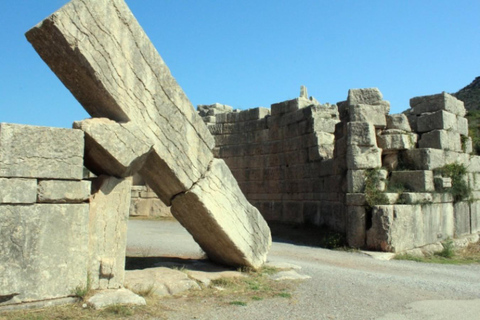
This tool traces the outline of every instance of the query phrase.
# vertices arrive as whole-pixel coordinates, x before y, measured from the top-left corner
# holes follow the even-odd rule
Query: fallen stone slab
[[[201,283],[206,286],[209,286],[213,280],[217,280],[223,278],[238,278],[245,277],[245,275],[240,272],[228,270],[215,272],[211,272],[191,270],[187,270],[186,272],[189,277],[194,280]]]
[[[135,292],[144,293],[152,293],[159,296],[173,295],[190,290],[202,290],[195,280],[190,279],[187,273],[181,271],[163,267],[151,268],[140,270],[131,270],[125,272],[125,287],[126,287]]]
[[[167,206],[174,202],[172,213],[186,227],[210,258],[223,263],[258,268],[265,260],[271,241],[269,229],[263,218],[256,209],[247,202],[228,168],[221,169],[213,160],[214,140],[205,124],[171,74],[168,68],[123,0],[73,0],[26,33],[26,36],[42,58],[93,118],[108,118],[118,124],[102,126],[99,120],[86,121],[77,125],[86,131],[86,160],[97,172],[121,176],[134,174],[137,169],[145,181]],[[217,177],[228,182],[227,187],[211,188],[206,176]],[[202,229],[188,221],[201,221]],[[87,122],[96,123],[87,129]]]
[[[114,289],[100,291],[95,294],[87,300],[87,303],[95,309],[99,309],[114,305],[125,305],[123,304],[132,305],[146,305],[146,302],[144,298],[138,295],[127,289],[123,288],[122,289],[112,290]]]

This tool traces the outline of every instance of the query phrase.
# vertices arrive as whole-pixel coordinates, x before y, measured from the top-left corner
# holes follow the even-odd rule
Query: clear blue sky
[[[392,114],[408,109],[408,102],[411,97],[458,90],[480,75],[480,1],[403,0],[399,1],[381,0],[377,1],[311,0],[307,1],[257,0],[227,1],[211,0],[127,0],[128,4],[194,105],[219,102],[243,109],[264,106],[299,96],[300,85],[306,85],[310,93],[321,102],[335,103],[346,99],[348,88],[378,87],[392,106]],[[71,127],[72,122],[89,116],[39,57],[24,37],[26,31],[65,4],[68,0],[1,0],[0,5],[0,59],[0,122],[6,122],[63,127]]]

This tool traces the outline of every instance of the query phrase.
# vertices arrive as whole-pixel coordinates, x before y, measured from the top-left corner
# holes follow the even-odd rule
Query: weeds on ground
[[[476,243],[470,243],[466,248],[455,249],[453,242],[450,238],[444,242],[444,249],[440,252],[429,256],[423,257],[414,256],[409,254],[402,254],[395,257],[396,260],[407,260],[426,263],[449,264],[480,264],[480,241]]]
[[[77,286],[72,292],[72,295],[82,300],[82,301],[86,299],[92,291],[91,285],[92,286],[90,274],[87,274],[86,284]]]

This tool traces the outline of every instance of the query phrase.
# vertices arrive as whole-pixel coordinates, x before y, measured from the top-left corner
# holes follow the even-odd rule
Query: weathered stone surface
[[[38,202],[65,203],[72,203],[83,202],[89,199],[91,191],[91,185],[90,181],[76,181],[54,180],[42,180],[38,182]]]
[[[7,178],[0,178],[0,204],[30,204],[36,202],[37,194],[37,179]]]
[[[271,112],[272,116],[277,115],[283,114],[295,111],[315,104],[313,101],[302,97],[300,97],[295,99],[282,102],[273,104],[271,106]]]
[[[355,170],[361,169],[376,168],[381,167],[381,149],[374,147],[362,147],[355,145],[350,145],[347,149],[347,163],[348,169]]]
[[[190,290],[199,290],[201,289],[195,280],[190,279],[187,274],[181,271],[163,267],[156,268],[149,268],[141,270],[134,270],[126,271],[125,276],[125,287],[137,292],[146,292],[151,291],[158,296],[173,295]]]
[[[457,99],[451,95],[447,93],[443,92],[443,93],[433,95],[417,97],[410,99],[411,113],[418,115],[429,112],[434,112],[438,111],[443,110],[447,111],[462,117],[465,116],[466,112],[463,102]]]
[[[366,88],[364,89],[350,89],[348,93],[347,103],[350,105],[366,104],[373,105],[378,104],[383,100],[383,96],[378,88]]]
[[[442,167],[447,163],[445,157],[445,151],[436,149],[428,148],[422,148],[418,149],[406,150],[402,153],[404,162],[416,170],[431,170],[436,169]]]
[[[77,286],[86,286],[87,278],[87,265],[84,258],[88,255],[88,204],[35,204],[26,206],[16,205],[0,205],[0,269],[0,296],[7,296],[14,293],[18,294],[15,300],[2,302],[5,304],[59,298],[69,296]]]
[[[231,112],[233,111],[233,107],[226,105],[218,103],[214,103],[216,104],[208,105],[198,105],[197,107],[197,111],[198,111],[200,116],[203,117],[208,116],[212,116],[219,113],[224,113]]]
[[[465,118],[458,116],[457,115],[457,120],[456,131],[459,133],[464,136],[468,136],[468,120]]]
[[[375,206],[372,213],[372,226],[367,232],[367,247],[371,249],[394,252],[399,252],[437,242],[448,237],[453,237],[454,231],[453,205],[450,203],[446,204],[401,205],[386,206]]]
[[[406,115],[404,114],[392,114],[386,116],[387,124],[386,128],[389,129],[396,129],[408,132],[412,131],[411,128],[410,124]]]
[[[246,276],[238,271],[233,271],[225,269],[224,271],[204,271],[190,270],[186,271],[189,278],[194,280],[204,285],[205,286],[209,286],[213,280],[217,280],[223,278],[241,278]]]
[[[479,233],[480,231],[480,201],[476,200],[477,201],[472,201],[470,204],[470,210],[471,228],[471,233]]]
[[[367,122],[349,122],[347,125],[347,145],[371,146],[377,146],[376,142],[375,127],[371,124]]]
[[[311,277],[307,275],[303,275],[294,270],[289,270],[285,271],[281,271],[277,273],[270,276],[268,277],[271,279],[276,281],[293,280],[301,280],[310,279]]]
[[[363,170],[348,170],[347,173],[347,191],[350,193],[363,193],[365,188],[365,171]]]
[[[458,123],[457,116],[453,113],[442,110],[432,113],[425,113],[418,117],[417,122],[417,132],[421,133],[430,131],[435,130],[453,130],[457,131]]]
[[[393,171],[397,169],[399,162],[399,157],[398,152],[394,152],[393,151],[386,153],[382,158],[382,166],[388,170],[391,171]]]
[[[172,218],[172,215],[170,211],[170,207],[167,207],[160,199],[156,198],[139,198],[133,199],[132,197],[130,205],[130,216],[138,216],[153,217]]]
[[[434,202],[432,193],[412,192],[402,192],[401,197],[402,202],[406,204],[421,204],[430,203]]]
[[[97,289],[111,289],[120,288],[123,284],[124,276],[126,244],[127,236],[127,221],[129,213],[131,190],[131,178],[121,179],[105,176],[101,176],[92,182],[94,191],[90,199],[89,228],[89,239],[88,243],[89,253],[89,270],[92,288]]]
[[[448,177],[444,177],[438,176],[440,177],[434,177],[434,180],[435,190],[440,192],[452,187],[452,179]]]
[[[382,101],[381,104],[375,105],[369,105],[365,104],[353,105],[349,106],[350,121],[361,122],[368,122],[372,124],[377,128],[386,128],[386,114],[388,114],[390,107],[389,103],[386,101]]]
[[[223,160],[215,159],[206,175],[189,191],[174,198],[171,209],[174,216],[192,235],[197,242],[212,260],[230,265],[247,265],[257,268],[265,262],[267,253],[271,243],[270,230],[257,209],[248,203]]]
[[[436,130],[422,134],[421,138],[418,143],[420,148],[431,148],[462,152],[463,150],[460,136],[461,135],[453,131],[443,130]]]
[[[116,290],[103,290],[96,293],[91,297],[86,302],[95,309],[99,309],[115,305],[146,305],[146,302],[144,298],[140,296],[125,288],[123,288]]]
[[[0,123],[0,177],[16,177],[35,178],[68,179],[81,180],[83,176],[83,155],[84,151],[83,132],[79,130],[56,128]]]
[[[455,233],[455,237],[459,237],[468,234],[470,234],[471,230],[470,211],[470,206],[468,202],[458,202],[454,204],[454,211]]]
[[[361,248],[365,246],[366,234],[366,216],[365,207],[361,206],[350,206],[347,208],[346,221],[346,236],[347,242],[350,247],[357,248]]]
[[[132,122],[120,123],[104,118],[93,118],[74,122],[73,127],[84,131],[86,140],[85,151],[85,164],[89,169],[97,174],[107,174],[112,176],[123,177],[130,176],[137,172],[144,164],[146,158],[152,147],[153,142],[143,134],[142,129]]]
[[[413,133],[406,133],[404,134],[386,134],[378,135],[377,138],[378,147],[382,149],[385,152],[400,150],[412,149],[415,148],[417,140],[417,135]]]
[[[425,171],[394,171],[391,176],[390,183],[393,185],[400,185],[404,186],[407,190],[417,192],[423,192],[434,191],[433,172],[431,171]]]
[[[151,148],[139,173],[165,204],[170,205],[173,198],[178,199],[185,198],[183,193],[193,194],[190,188],[197,188],[205,181],[204,176],[214,176],[220,172],[209,172],[212,166],[214,141],[206,126],[174,79],[163,61],[123,0],[73,0],[28,32],[26,36],[40,55],[92,117],[105,117],[122,124],[120,140],[127,146],[129,139],[125,138],[128,123],[140,130],[134,137],[140,137],[140,141]],[[210,249],[209,254],[221,261],[258,267],[264,262],[270,239],[269,229],[261,215],[243,211],[250,209],[235,181],[236,188],[230,188],[228,195],[223,197],[216,194],[207,194],[188,200],[190,206],[204,208],[196,214],[211,214],[199,220],[208,221],[204,227],[227,231],[216,234],[184,222],[188,215],[195,215],[178,201],[184,224],[197,241]],[[237,246],[234,239],[229,239],[231,224],[223,219],[223,213],[236,220],[235,228],[240,229],[259,224],[261,231],[254,237],[242,238],[243,242]],[[110,141],[102,141],[103,136],[94,140],[114,159],[119,147]],[[223,208],[207,198],[216,197],[232,204],[226,213],[220,212]],[[216,250],[215,245],[221,246],[225,241],[242,250],[228,251]],[[234,180],[229,170],[221,173],[224,180]],[[106,155],[102,151],[94,163],[100,163]],[[244,203],[234,206],[235,198],[241,198]],[[134,173],[134,169],[126,169],[125,175]],[[221,192],[221,188],[211,192]]]

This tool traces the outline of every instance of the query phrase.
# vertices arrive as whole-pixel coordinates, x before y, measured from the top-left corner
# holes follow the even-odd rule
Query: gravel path
[[[295,264],[302,267],[299,273],[312,276],[300,284],[291,299],[279,298],[248,302],[247,306],[236,306],[212,303],[209,299],[192,304],[187,298],[167,299],[166,306],[172,310],[168,312],[169,319],[351,319],[480,319],[480,265],[455,266],[451,265],[425,264],[407,261],[380,261],[360,253],[341,252],[277,242],[274,242],[269,255],[269,261]],[[153,252],[170,256],[193,257],[199,256],[199,249],[185,230],[175,222],[153,221],[130,221],[128,235],[129,252],[140,251],[142,247],[149,248]]]

